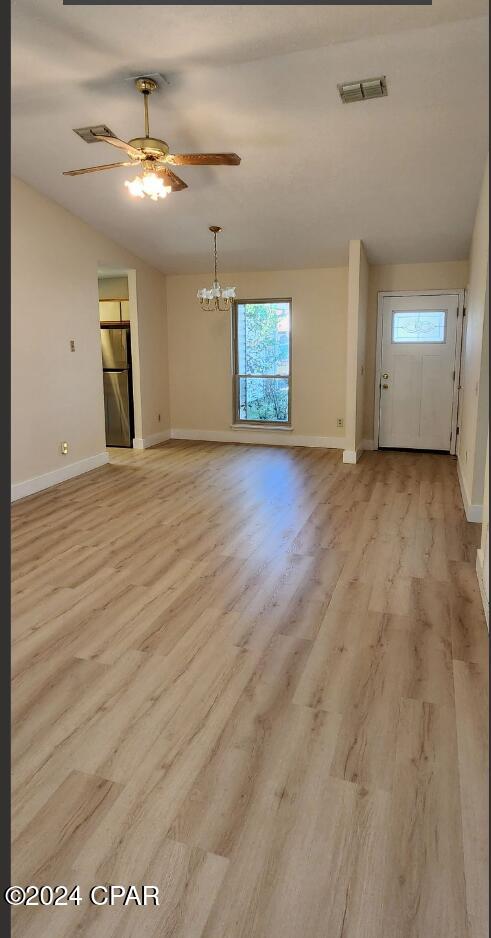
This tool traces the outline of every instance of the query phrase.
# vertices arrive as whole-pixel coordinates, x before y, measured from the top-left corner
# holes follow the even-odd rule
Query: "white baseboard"
[[[145,449],[159,444],[160,443],[168,441],[171,437],[171,432],[168,430],[164,430],[144,438],[133,438],[133,447],[137,449]]]
[[[57,469],[21,482],[12,484],[11,489],[11,500],[14,501],[36,493],[74,477],[85,473],[101,466],[107,463],[109,458],[107,452],[104,451],[95,455],[61,467]]]
[[[343,463],[348,464],[356,464],[365,450],[374,450],[377,448],[374,440],[362,440],[359,446],[356,450],[344,450],[343,455]]]
[[[292,433],[272,430],[269,431],[263,428],[233,429],[227,431],[174,428],[170,431],[171,439],[194,440],[208,442],[243,443],[248,444],[290,446],[297,446],[342,449],[345,443],[344,437],[303,436]]]
[[[484,610],[487,626],[489,632],[489,598],[486,593],[484,578],[484,557],[482,549],[478,549],[476,553],[476,572],[480,590]]]
[[[457,471],[466,518],[469,522],[478,523],[482,523],[482,518],[483,508],[482,504],[473,504],[470,499],[466,486],[459,459],[457,459]]]

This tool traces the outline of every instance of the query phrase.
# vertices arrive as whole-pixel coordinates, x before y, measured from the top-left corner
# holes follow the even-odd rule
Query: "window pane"
[[[289,358],[290,338],[290,312],[289,303],[280,302],[270,303],[257,303],[243,304],[239,303],[237,309],[237,330],[238,370],[239,374],[265,374],[288,375],[290,366]]]
[[[446,315],[445,311],[394,311],[392,319],[392,342],[397,343],[445,343],[445,327]]]
[[[238,378],[238,399],[239,419],[254,421],[288,422],[288,414],[289,382],[287,378]]]

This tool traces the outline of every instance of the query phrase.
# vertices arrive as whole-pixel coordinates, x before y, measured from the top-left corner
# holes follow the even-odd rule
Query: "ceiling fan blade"
[[[108,143],[113,146],[123,150],[129,155],[140,160],[144,155],[143,151],[134,147],[129,143],[124,142],[118,138],[112,136],[93,134],[95,140]]]
[[[188,186],[182,179],[165,166],[159,166],[155,168],[157,173],[163,180],[165,184],[170,185],[173,191],[178,191],[187,188]]]
[[[238,165],[241,161],[240,157],[234,153],[199,153],[197,154],[168,154],[166,158],[166,162],[173,165]]]
[[[71,171],[67,171],[63,172],[63,175],[72,176],[89,173],[96,172],[103,170],[116,168],[119,167],[126,167],[138,165],[133,161],[129,161],[125,162],[120,162],[84,168]]]

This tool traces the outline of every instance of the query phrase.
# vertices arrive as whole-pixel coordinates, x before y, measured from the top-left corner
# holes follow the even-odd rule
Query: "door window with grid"
[[[291,300],[239,300],[234,304],[233,319],[234,341],[234,418],[236,423],[262,423],[272,425],[289,425],[291,410]]]

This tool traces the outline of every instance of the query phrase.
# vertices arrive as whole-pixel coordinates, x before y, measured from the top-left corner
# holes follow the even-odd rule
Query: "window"
[[[392,318],[392,343],[444,343],[446,338],[446,311],[394,311]]]
[[[237,300],[233,308],[234,365],[234,419],[236,423],[259,423],[289,426],[291,409],[291,300],[267,300],[243,301]]]

